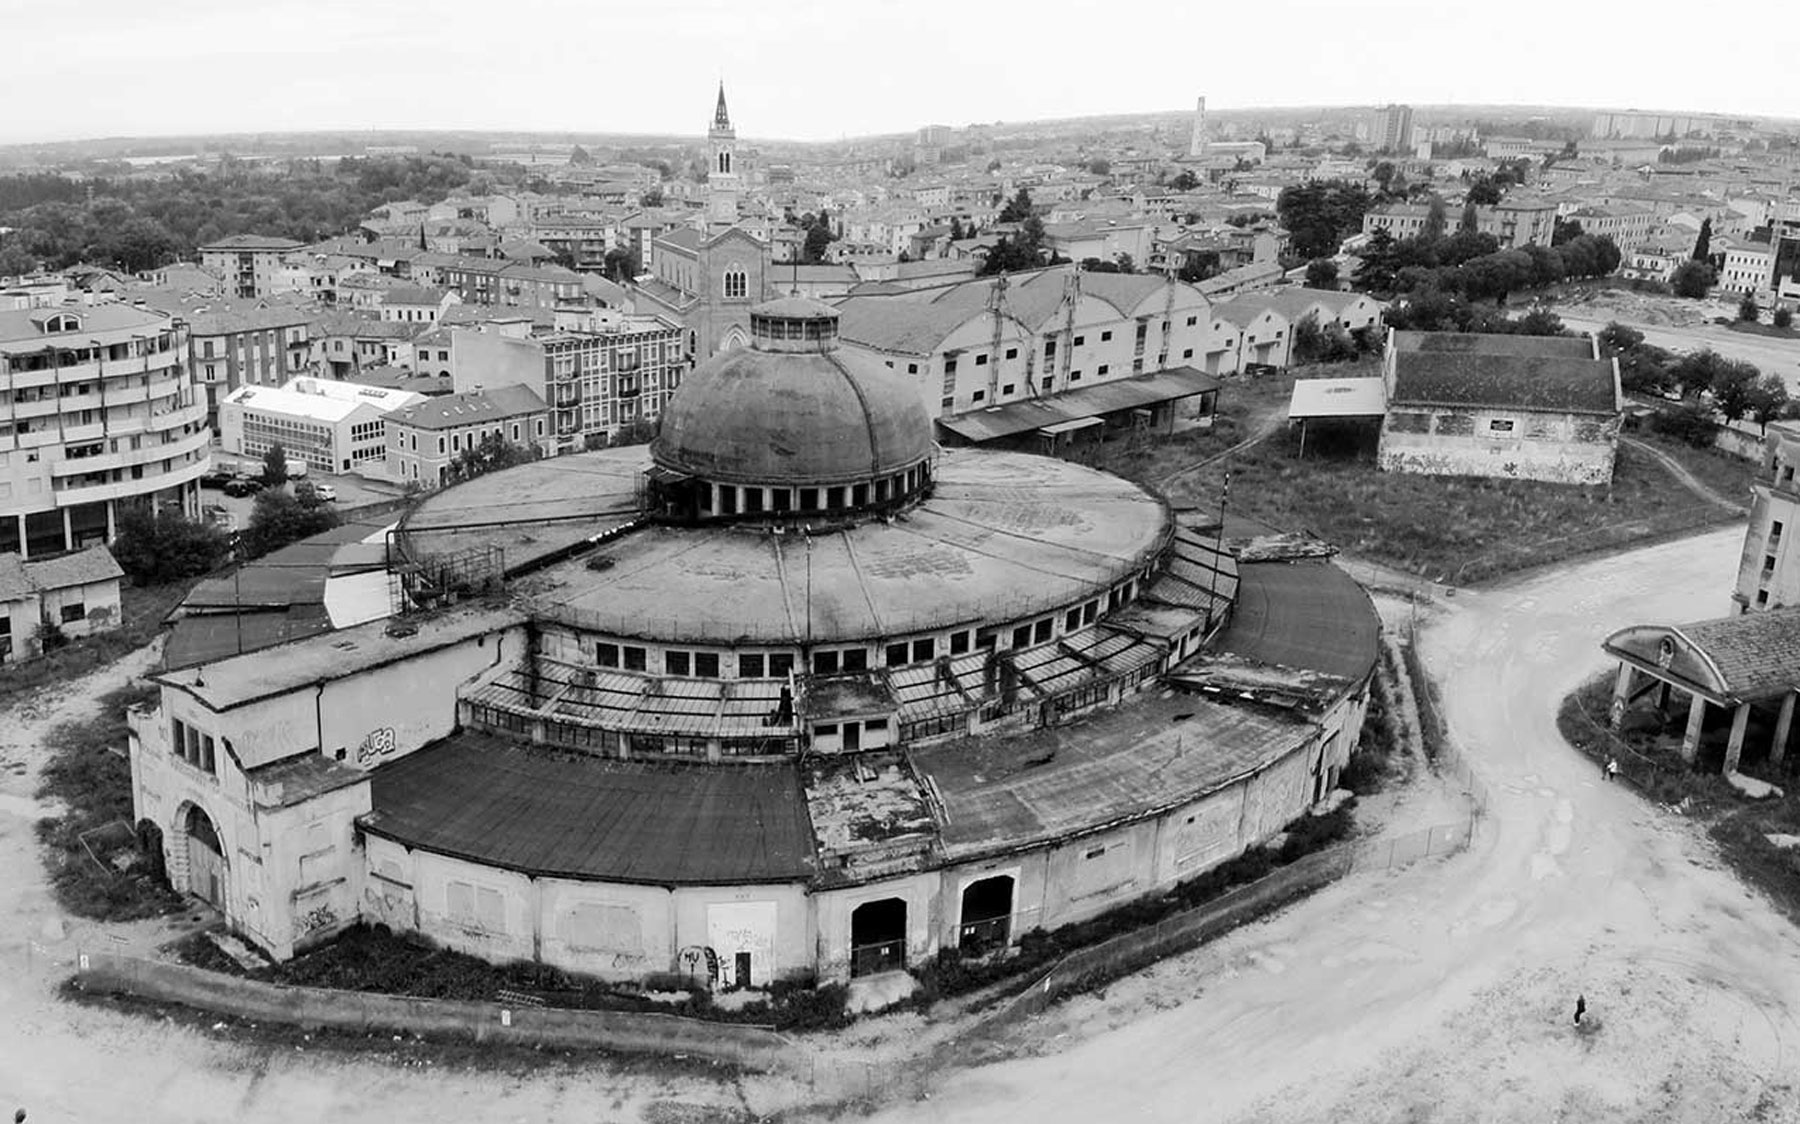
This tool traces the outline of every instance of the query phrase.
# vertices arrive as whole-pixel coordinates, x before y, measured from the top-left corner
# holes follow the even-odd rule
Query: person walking
[[[1616,781],[1619,773],[1619,765],[1616,757],[1609,757],[1605,766],[1605,776],[1608,781]]]
[[[1574,1013],[1574,1024],[1579,1028],[1587,1007],[1584,995],[1578,993],[1578,998]]]

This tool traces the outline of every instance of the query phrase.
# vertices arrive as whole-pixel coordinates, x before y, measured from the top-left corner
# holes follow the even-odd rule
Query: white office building
[[[290,465],[304,461],[309,468],[329,473],[345,473],[386,460],[386,416],[393,411],[423,401],[423,396],[412,392],[304,376],[277,388],[249,386],[238,389],[219,402],[220,441],[225,452],[260,459],[274,444],[281,444]]]

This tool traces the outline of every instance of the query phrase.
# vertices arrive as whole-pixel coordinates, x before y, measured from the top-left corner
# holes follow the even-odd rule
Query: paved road
[[[1590,563],[1496,591],[1463,592],[1423,633],[1423,655],[1445,686],[1448,719],[1493,793],[1493,811],[1471,853],[1391,875],[1357,875],[1270,921],[1247,928],[1185,959],[1182,968],[1207,980],[1201,997],[1112,1027],[1056,1021],[1046,1054],[955,1074],[924,1103],[889,1110],[882,1121],[1374,1121],[1650,1120],[1654,1121],[1800,1120],[1800,1093],[1777,1085],[1800,1069],[1800,944],[1792,927],[1717,865],[1693,826],[1603,782],[1556,734],[1553,710],[1569,687],[1603,666],[1597,640],[1630,621],[1695,619],[1723,613],[1742,533],[1732,530]],[[1599,1035],[1578,1038],[1569,1022],[1578,992],[1603,1023]]]
[[[1791,392],[1800,397],[1800,341],[1791,341],[1739,332],[1714,324],[1686,327],[1648,324],[1621,318],[1622,322],[1642,332],[1647,342],[1677,353],[1692,351],[1705,347],[1727,357],[1751,362],[1764,373],[1780,374],[1787,382]],[[1565,314],[1557,309],[1566,327],[1579,331],[1598,331],[1612,321]]]

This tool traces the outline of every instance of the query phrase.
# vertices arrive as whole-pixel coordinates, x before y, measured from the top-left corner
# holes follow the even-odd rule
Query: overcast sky
[[[0,143],[107,136],[358,128],[438,128],[701,133],[709,117],[716,81],[723,76],[740,136],[819,140],[945,124],[1181,109],[1203,93],[1214,108],[1333,104],[1517,103],[1652,108],[1800,117],[1800,89],[1792,76],[1800,25],[1790,6],[1756,0],[1709,6],[1637,0],[1507,0],[1501,4],[1440,0],[1138,0],[1134,3],[982,0],[482,0],[82,0],[77,4],[0,0]]]

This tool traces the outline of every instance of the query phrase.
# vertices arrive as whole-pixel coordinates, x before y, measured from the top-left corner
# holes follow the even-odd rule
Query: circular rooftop
[[[713,483],[767,487],[855,484],[898,475],[928,460],[933,448],[933,425],[916,388],[877,360],[837,349],[837,310],[816,301],[791,296],[752,308],[752,346],[716,355],[687,376],[663,412],[660,433],[652,446],[653,460],[662,468]]]

